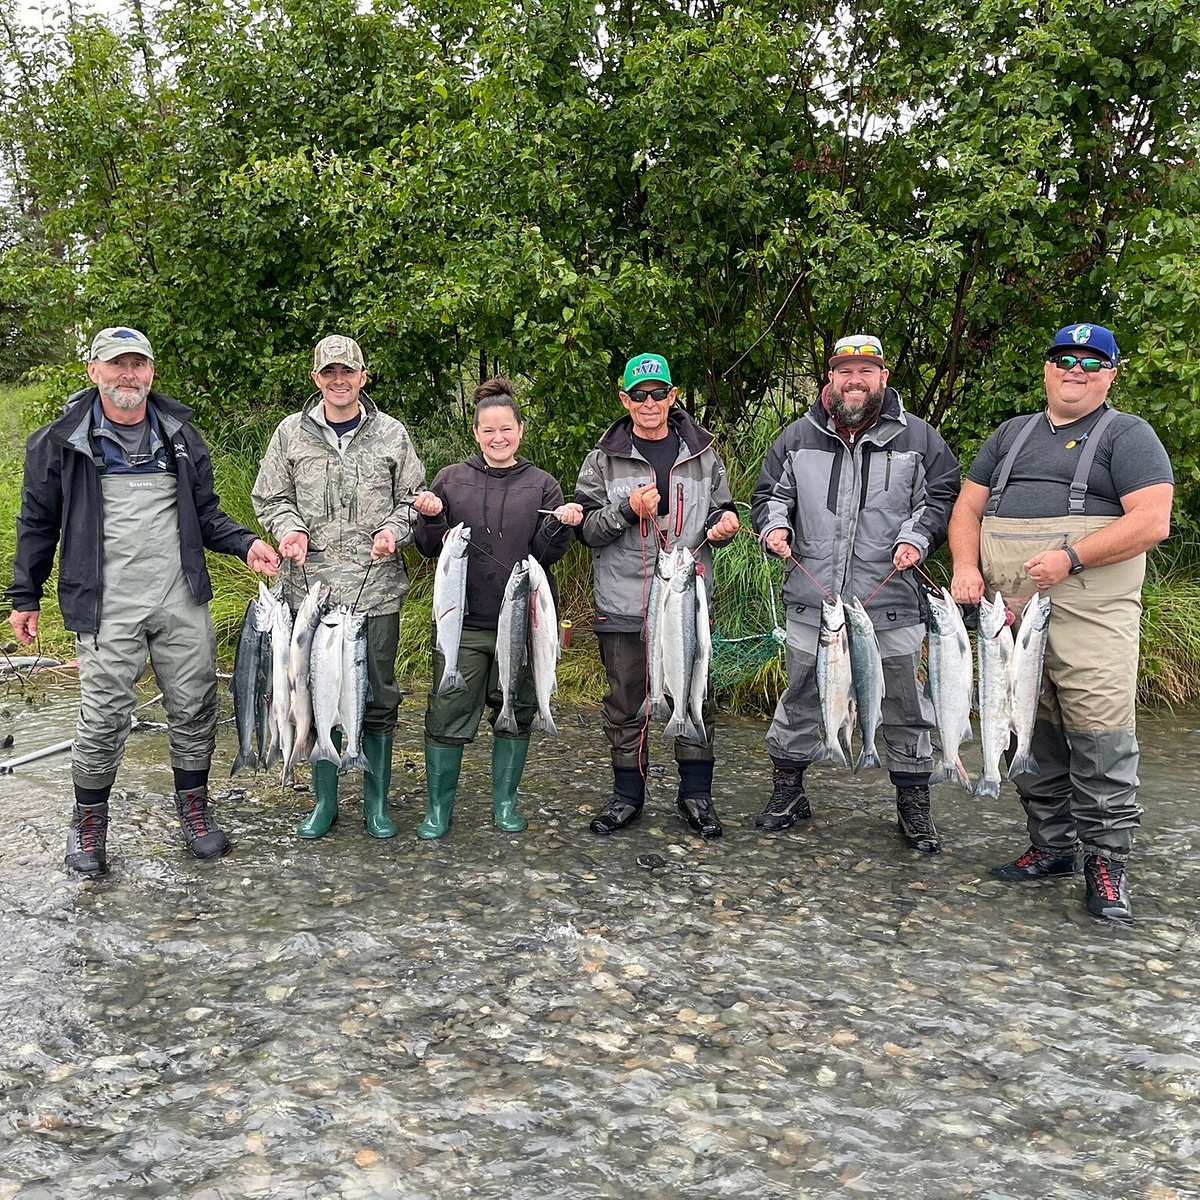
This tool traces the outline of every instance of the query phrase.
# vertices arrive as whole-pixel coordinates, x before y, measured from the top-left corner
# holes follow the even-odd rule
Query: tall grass
[[[774,624],[784,622],[778,598],[783,566],[764,560],[757,541],[747,532],[717,553],[712,583],[716,639],[715,668],[723,707],[736,712],[769,713],[786,681],[782,660],[770,635]],[[1200,544],[1174,540],[1152,553],[1145,589],[1139,698],[1146,703],[1185,704],[1200,698]],[[556,569],[561,618],[573,624],[571,644],[559,663],[559,692],[564,699],[594,701],[603,693],[604,678],[591,628],[590,554],[576,542]],[[16,517],[19,510],[24,440],[34,422],[58,411],[45,386],[0,390],[0,587],[11,581]],[[250,501],[251,487],[276,417],[263,417],[213,438],[212,451],[217,488],[225,511],[249,528],[259,530]],[[403,613],[397,671],[407,690],[422,694],[430,675],[432,563],[410,548],[405,554],[412,585]],[[223,662],[230,663],[246,604],[256,594],[257,579],[241,561],[222,555],[207,556],[214,592],[211,610]],[[730,484],[745,528],[749,528],[748,502],[761,461],[779,429],[763,421],[723,440]],[[466,428],[444,426],[412,429],[430,478],[441,467],[475,450]],[[74,636],[63,629],[51,577],[41,606],[40,651],[66,659],[74,653]],[[568,496],[575,481],[562,480]]]

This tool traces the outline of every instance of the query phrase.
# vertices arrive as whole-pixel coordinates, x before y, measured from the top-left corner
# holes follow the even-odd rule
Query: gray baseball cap
[[[361,348],[354,339],[340,335],[332,335],[326,337],[319,342],[314,350],[313,371],[318,372],[330,365],[335,364],[343,365],[359,371],[365,370],[365,361]]]
[[[130,327],[119,326],[105,328],[96,333],[91,344],[89,360],[109,361],[123,354],[130,353],[140,354],[153,361],[154,355],[150,342],[143,333]]]

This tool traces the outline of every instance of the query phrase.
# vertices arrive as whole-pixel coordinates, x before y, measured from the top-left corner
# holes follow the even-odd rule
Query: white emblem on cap
[[[1088,325],[1082,325],[1075,328],[1071,336],[1072,340],[1075,344],[1084,344],[1089,341],[1092,333],[1092,327]]]

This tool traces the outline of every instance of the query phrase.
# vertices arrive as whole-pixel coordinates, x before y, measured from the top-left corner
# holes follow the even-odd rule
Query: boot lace
[[[84,810],[78,822],[77,829],[78,843],[81,850],[86,853],[94,853],[102,842],[107,822],[106,818],[100,816],[89,808]]]
[[[776,771],[773,790],[764,810],[765,815],[784,817],[788,816],[807,798],[800,773]]]
[[[898,798],[898,807],[912,836],[936,836],[937,832],[932,818],[929,798],[927,789],[911,788],[913,789],[902,789]]]
[[[191,833],[198,838],[206,835],[212,832],[214,828],[207,806],[207,799],[195,793],[186,793],[186,798],[181,806],[183,819]]]
[[[1096,892],[1107,902],[1120,902],[1120,884],[1123,871],[1121,866],[1101,858],[1095,858],[1091,864],[1093,880]]]
[[[1043,858],[1048,857],[1048,852],[1042,849],[1031,846],[1015,861],[1014,866],[1019,869],[1025,869],[1036,864],[1040,863]]]

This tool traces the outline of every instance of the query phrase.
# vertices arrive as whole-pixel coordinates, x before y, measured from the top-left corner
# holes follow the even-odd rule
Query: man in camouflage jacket
[[[285,418],[272,435],[251,495],[257,518],[276,538],[286,565],[281,573],[287,600],[295,610],[310,586],[320,582],[330,586],[330,603],[347,605],[367,614],[369,697],[363,721],[363,749],[372,767],[364,777],[364,812],[369,834],[378,837],[394,837],[397,831],[386,810],[394,730],[400,696],[394,673],[400,613],[409,585],[401,550],[413,541],[411,500],[423,483],[424,470],[403,423],[380,411],[363,391],[368,377],[361,349],[352,338],[336,335],[324,338],[315,348],[312,378],[318,390],[301,411]],[[337,766],[318,762],[313,770],[316,806],[299,828],[300,837],[323,837],[337,815]]]

